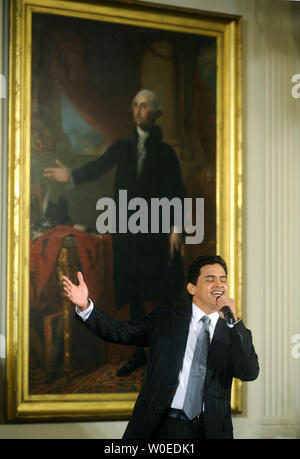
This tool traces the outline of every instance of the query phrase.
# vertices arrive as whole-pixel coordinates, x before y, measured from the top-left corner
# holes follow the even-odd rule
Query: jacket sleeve
[[[180,199],[184,199],[185,195],[185,191],[182,176],[180,164],[177,156],[173,149],[170,146],[170,157],[168,161],[168,184],[171,188],[170,190],[170,194],[169,198],[180,197]]]
[[[112,318],[96,307],[95,306],[92,312],[86,321],[82,320],[79,315],[75,313],[74,317],[90,330],[105,341],[113,343],[140,346],[149,346],[155,319],[157,314],[157,310],[147,315],[144,319],[127,321],[123,322]]]
[[[95,180],[113,168],[117,163],[119,157],[120,151],[119,144],[120,146],[120,141],[118,141],[108,148],[105,153],[96,159],[85,164],[79,168],[75,168],[71,170],[71,174],[73,181],[74,185],[78,185],[82,183]]]
[[[169,155],[165,155],[164,162],[165,160],[165,167],[168,172],[167,173],[168,178],[167,183],[165,186],[165,195],[170,201],[174,198],[180,199],[181,203],[182,210],[179,222],[178,219],[179,215],[177,214],[175,217],[175,212],[172,207],[170,217],[171,226],[181,226],[181,232],[183,233],[185,229],[184,226],[184,205],[185,191],[182,176],[180,164],[176,154],[174,150],[168,145],[166,146],[168,154]]]
[[[259,367],[258,358],[253,345],[251,331],[246,328],[242,320],[241,320],[230,330],[231,346],[231,354],[232,376],[245,381],[250,381],[256,379],[259,373]]]

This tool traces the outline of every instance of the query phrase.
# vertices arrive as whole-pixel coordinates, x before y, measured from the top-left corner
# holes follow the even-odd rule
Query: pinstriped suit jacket
[[[170,406],[177,387],[179,374],[182,366],[192,312],[192,305],[190,301],[186,302],[174,308],[160,307],[142,320],[123,322],[118,321],[109,317],[95,307],[88,320],[84,323],[76,314],[76,318],[105,341],[128,345],[149,346],[149,361],[145,379],[123,438],[138,439],[151,438],[165,411]],[[250,330],[246,329],[242,321],[238,322],[231,330],[224,321],[219,317],[209,351],[204,391],[205,401],[205,408],[204,419],[207,438],[233,438],[230,402],[232,378],[236,377],[246,381],[254,380],[258,376],[259,370],[258,359],[254,349]]]

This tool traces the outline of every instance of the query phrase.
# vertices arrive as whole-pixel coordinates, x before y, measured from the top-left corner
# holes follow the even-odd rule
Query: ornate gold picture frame
[[[168,141],[178,155],[185,184],[191,184],[190,197],[204,197],[206,224],[203,245],[184,247],[183,254],[186,264],[195,255],[211,250],[223,256],[229,267],[229,293],[235,300],[241,317],[242,281],[242,141],[241,118],[241,22],[239,17],[223,15],[132,1],[100,1],[16,0],[11,2],[10,21],[10,66],[9,93],[7,257],[7,411],[9,420],[50,419],[126,419],[130,416],[141,382],[142,372],[137,374],[137,383],[122,381],[122,390],[111,380],[93,390],[80,385],[89,369],[86,362],[89,357],[73,346],[70,336],[78,332],[76,342],[86,343],[90,338],[73,329],[73,309],[62,293],[60,285],[61,274],[72,275],[71,268],[80,266],[73,238],[85,231],[97,217],[95,204],[88,198],[97,192],[88,187],[79,191],[53,190],[42,177],[44,167],[51,166],[70,148],[63,161],[81,165],[90,157],[101,154],[106,146],[127,132],[128,124],[120,122],[128,111],[128,104],[141,85],[159,91],[165,110],[161,123]],[[99,244],[105,265],[102,282],[105,287],[98,295],[120,319],[126,318],[126,312],[114,310],[109,298],[112,291],[110,237],[90,235],[89,243]],[[42,247],[46,231],[48,237],[53,228],[59,229],[63,242],[59,247],[49,274],[38,250]],[[108,362],[119,362],[119,348],[105,348],[99,344],[99,361],[90,361],[94,377],[99,378],[99,369]],[[84,107],[89,98],[93,101],[94,90],[101,95],[99,80],[102,86],[102,102],[111,130],[95,123],[102,118]],[[59,203],[53,203],[50,227],[42,226],[44,203],[49,201],[49,196],[64,197]],[[238,414],[242,409],[241,383],[235,379],[232,390],[232,411]],[[69,206],[70,221],[58,220],[61,202]],[[113,176],[108,174],[102,184],[102,195],[109,194]],[[73,232],[61,230],[71,226],[71,221],[82,224]],[[81,145],[83,128],[86,141],[78,154],[74,149]],[[77,124],[75,139],[72,144],[73,126]],[[90,350],[98,345],[91,341]],[[42,288],[47,284],[47,292]]]

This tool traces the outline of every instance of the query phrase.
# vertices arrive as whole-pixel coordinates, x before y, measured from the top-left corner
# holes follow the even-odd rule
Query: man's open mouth
[[[222,291],[216,290],[211,292],[213,296],[215,296],[217,298],[224,294],[224,292]]]

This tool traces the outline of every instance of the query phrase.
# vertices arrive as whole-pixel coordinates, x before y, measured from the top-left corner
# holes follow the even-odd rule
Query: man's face
[[[133,104],[133,119],[137,127],[138,126],[144,130],[149,130],[152,126],[154,121],[153,110],[151,105],[149,101],[149,97],[145,94],[140,94],[135,97]]]
[[[227,277],[223,267],[217,263],[212,265],[206,265],[201,267],[200,274],[195,285],[191,283],[188,283],[187,288],[190,294],[193,295],[193,302],[198,306],[206,313],[211,313],[217,310],[216,307],[216,300],[219,296],[223,295],[227,296],[228,292]]]

